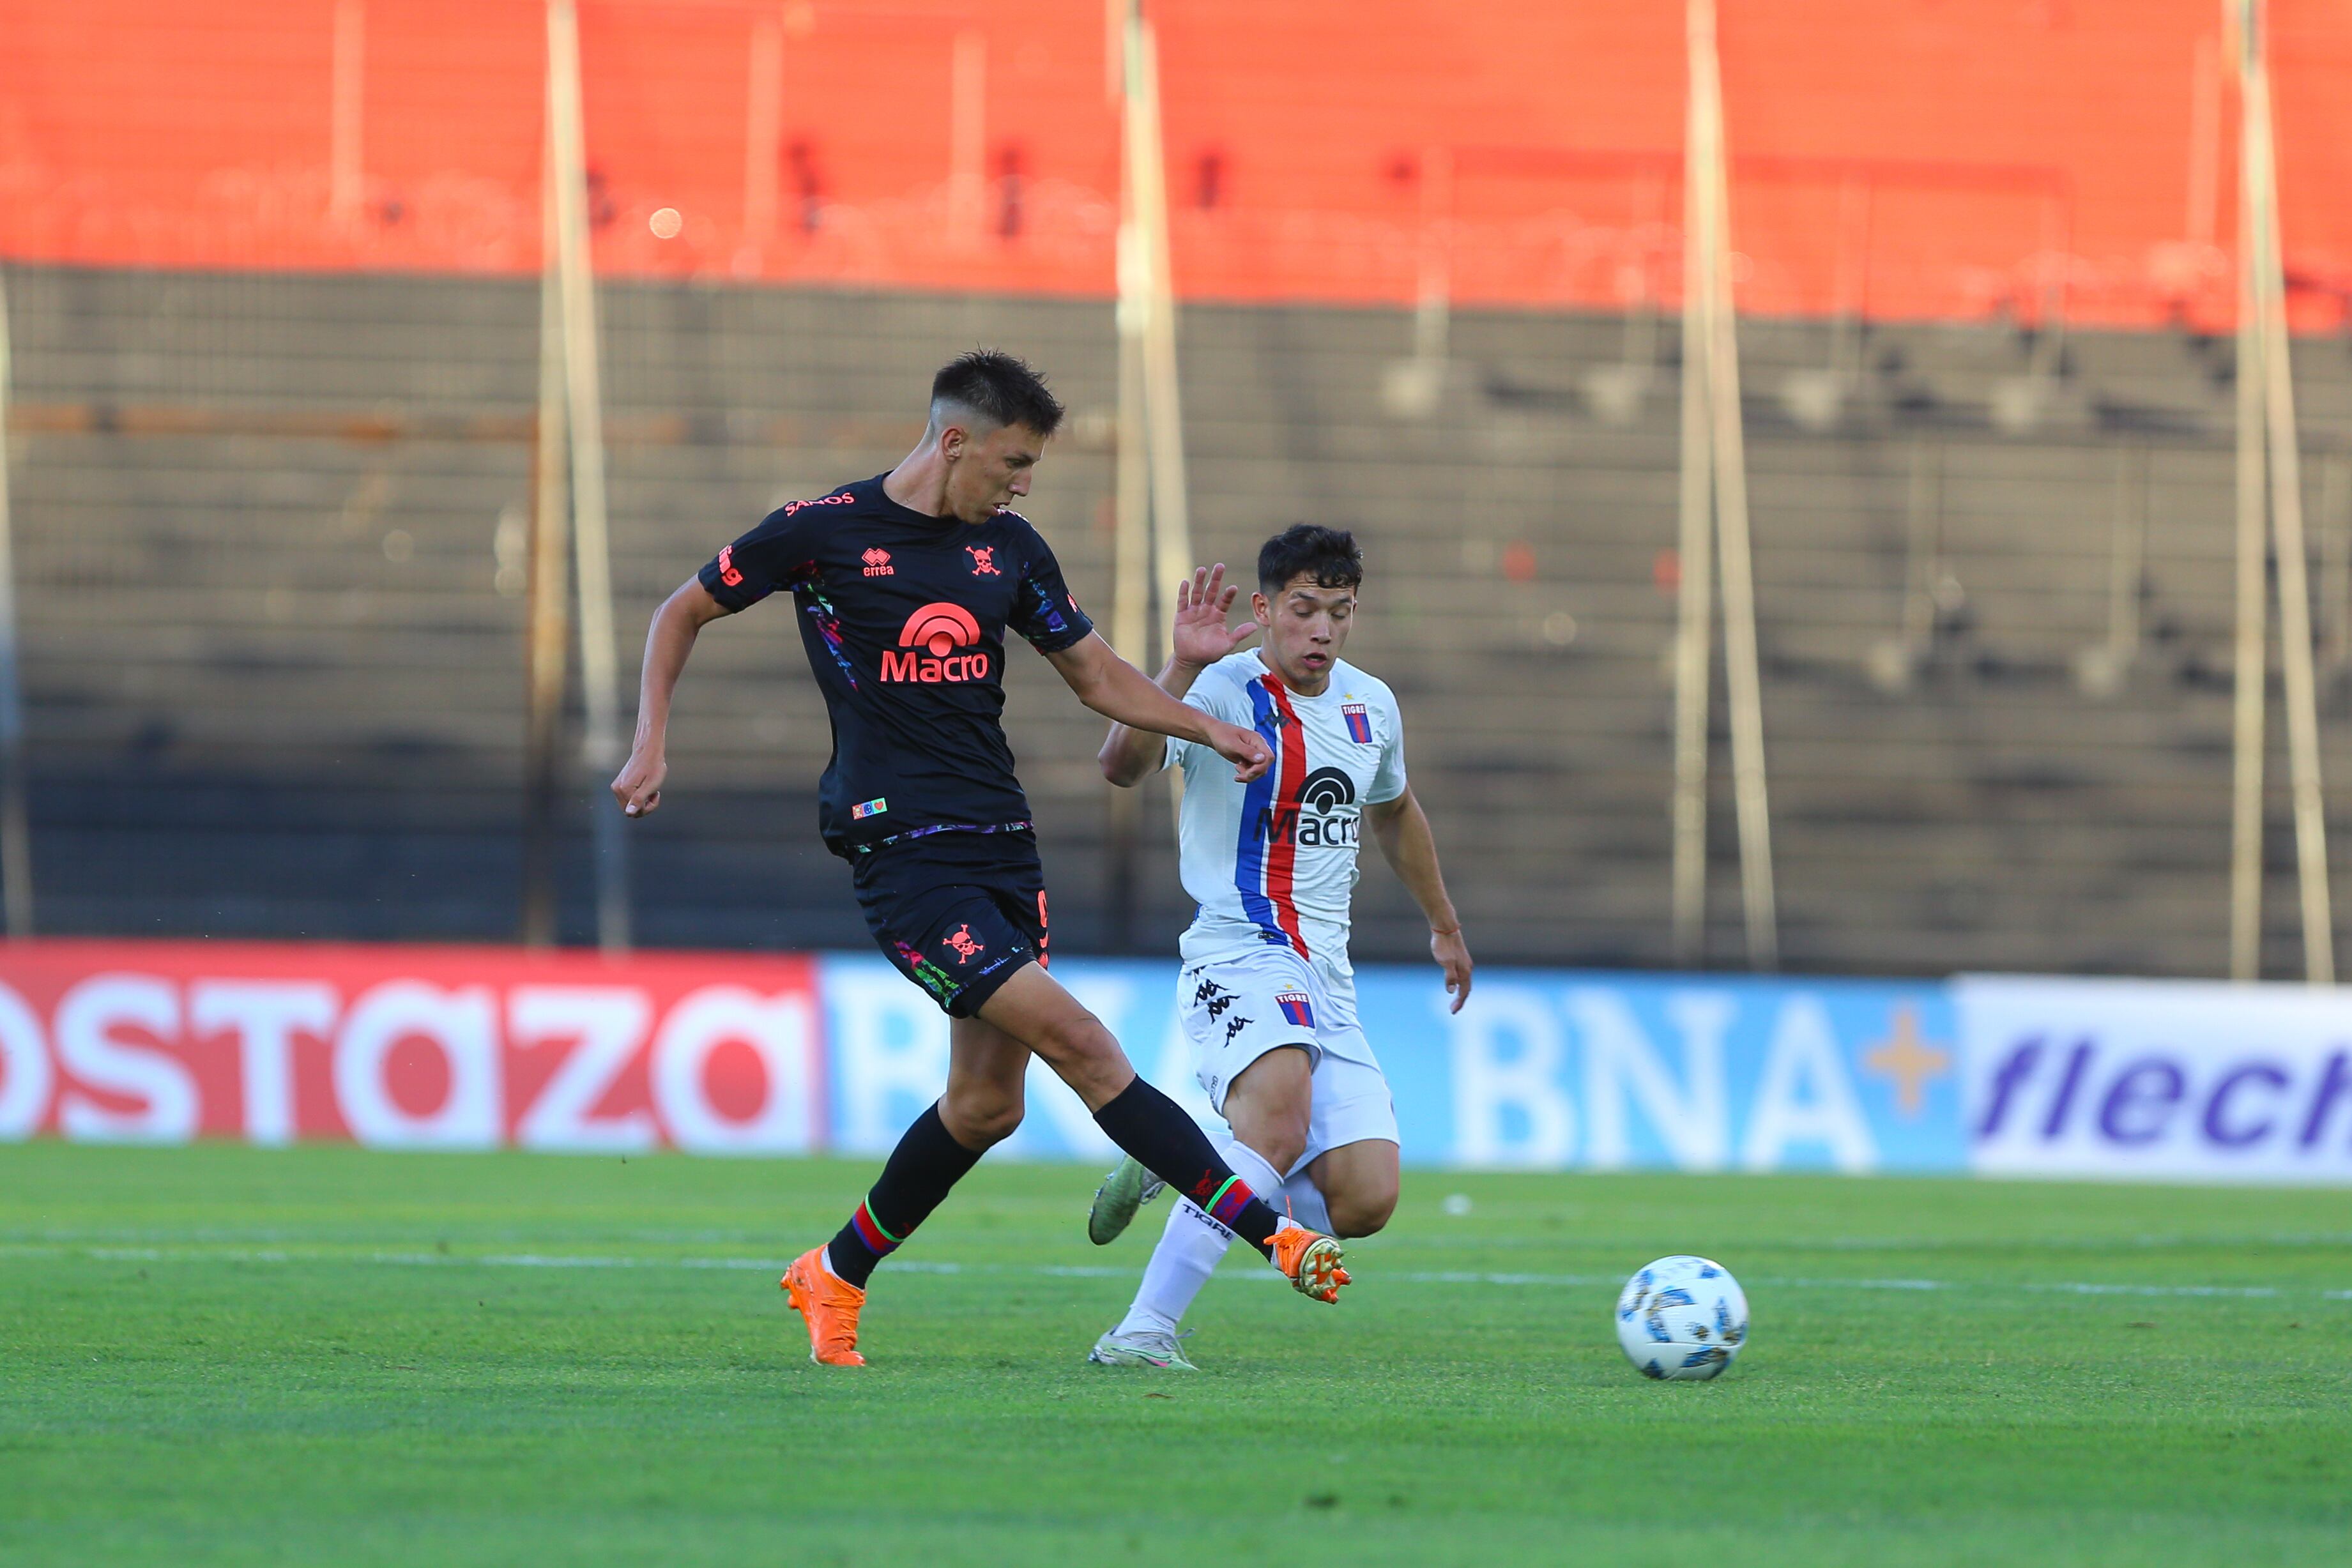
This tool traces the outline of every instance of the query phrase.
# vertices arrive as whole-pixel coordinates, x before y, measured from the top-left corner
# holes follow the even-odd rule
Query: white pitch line
[[[693,1257],[671,1259],[537,1253],[478,1254],[399,1251],[349,1252],[197,1248],[73,1247],[0,1241],[0,1262],[76,1255],[94,1260],[267,1263],[361,1263],[382,1266],[603,1270],[665,1269],[782,1273],[788,1264],[774,1259]],[[2011,1290],[2022,1292],[2201,1299],[2273,1300],[2304,1293],[2276,1287],[2072,1281],[1957,1281],[1919,1279],[1838,1279],[1752,1276],[1748,1283],[1765,1289],[1927,1292]],[[1484,1285],[1510,1288],[1616,1288],[1623,1282],[1615,1276],[1452,1270],[1381,1272],[1372,1278],[1395,1283]],[[1008,1264],[903,1260],[889,1265],[894,1273],[941,1276],[1008,1275],[1045,1278],[1132,1279],[1139,1267]],[[1226,1278],[1273,1283],[1280,1277],[1263,1270],[1231,1273]],[[2352,1290],[2318,1289],[2320,1299],[2352,1301]]]

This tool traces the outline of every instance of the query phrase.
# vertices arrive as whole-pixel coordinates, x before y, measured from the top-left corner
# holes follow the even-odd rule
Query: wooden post
[[[2264,529],[2262,344],[2253,301],[2251,223],[2241,202],[2236,381],[2235,542],[2235,619],[2231,858],[2230,890],[2230,977],[2242,982],[2261,976],[2263,788],[2267,674],[2267,587]]]
[[[29,937],[34,932],[34,882],[30,851],[27,768],[26,764],[19,637],[14,564],[8,430],[13,373],[11,333],[4,269],[0,271],[0,910],[8,937]]]
[[[1691,0],[1694,89],[1706,120],[1706,171],[1709,208],[1707,391],[1710,402],[1714,479],[1725,626],[1727,688],[1748,956],[1751,968],[1767,973],[1778,967],[1776,894],[1772,870],[1739,374],[1730,261],[1727,172],[1713,0]]]
[[[1705,956],[1709,691],[1712,667],[1713,483],[1708,362],[1712,346],[1708,317],[1712,253],[1706,139],[1698,82],[1694,75],[1686,99],[1684,208],[1684,265],[1681,355],[1677,627],[1675,665],[1675,769],[1672,797],[1672,930],[1674,960],[1687,968],[1700,966]]]
[[[2273,131],[2260,0],[2242,0],[2242,19],[2244,198],[2248,203],[2253,293],[2261,347],[2269,498],[2280,603],[2280,635],[2306,977],[2314,985],[2334,983],[2331,897],[2328,878],[2300,457],[2285,314]]]
[[[595,845],[599,945],[609,952],[625,952],[630,945],[626,845],[619,808],[604,786],[624,759],[620,742],[618,678],[613,613],[593,283],[589,251],[586,173],[576,16],[572,0],[549,0],[551,145],[555,154],[555,201],[570,455],[570,480],[586,733],[583,747]]]
[[[1735,311],[1731,293],[1727,176],[1713,0],[1687,0],[1688,76],[1685,172],[1685,281],[1681,492],[1680,638],[1678,643],[1674,853],[1675,939],[1678,961],[1695,964],[1704,955],[1708,657],[1707,561],[1711,509],[1715,553],[1720,564],[1736,818],[1740,845],[1743,908],[1749,964],[1761,972],[1778,967],[1777,914],[1772,868]]]
[[[1192,570],[1185,451],[1175,331],[1176,310],[1172,280],[1154,31],[1139,14],[1130,19],[1132,73],[1129,95],[1128,166],[1134,196],[1135,242],[1146,286],[1142,344],[1144,404],[1150,455],[1153,589],[1154,644],[1165,654],[1176,584]]]
[[[571,549],[563,338],[553,198],[554,163],[551,149],[542,181],[544,246],[541,274],[539,397],[532,469],[533,497],[527,598],[522,938],[527,946],[551,946],[558,937],[556,803],[561,772],[559,763],[570,636],[568,555]]]
[[[1131,146],[1123,146],[1120,223],[1117,237],[1118,418],[1116,426],[1112,642],[1118,654],[1150,673],[1152,633],[1152,462],[1148,409],[1146,344],[1151,304],[1150,261],[1140,219],[1141,199]],[[1139,790],[1113,788],[1108,801],[1108,898],[1113,946],[1125,949],[1133,940],[1137,915],[1140,821]],[[1130,144],[1136,136],[1137,107],[1133,100],[1135,29],[1131,25],[1130,0],[1109,0],[1113,91],[1120,106],[1123,141]]]

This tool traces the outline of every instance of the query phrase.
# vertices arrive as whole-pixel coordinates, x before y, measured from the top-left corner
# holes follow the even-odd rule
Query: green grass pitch
[[[816,1368],[773,1281],[780,1260],[829,1233],[871,1179],[871,1163],[383,1155],[341,1148],[115,1150],[40,1144],[0,1147],[0,1563],[2344,1563],[2352,1521],[2352,1202],[2344,1192],[2156,1189],[1885,1179],[1409,1175],[1392,1230],[1353,1248],[1359,1284],[1327,1309],[1231,1262],[1195,1312],[1197,1376],[1088,1368],[1080,1358],[1121,1308],[1163,1210],[1099,1252],[1081,1234],[1091,1171],[987,1165],[877,1279],[861,1374]],[[1705,1251],[1741,1277],[1755,1312],[1751,1346],[1716,1385],[1651,1385],[1627,1367],[1611,1333],[1616,1281],[1656,1254]]]

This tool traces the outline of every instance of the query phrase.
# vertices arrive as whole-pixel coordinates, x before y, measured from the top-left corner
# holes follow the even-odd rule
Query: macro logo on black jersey
[[[880,679],[885,682],[908,682],[927,684],[958,684],[987,678],[990,662],[986,651],[957,652],[980,641],[980,625],[971,611],[960,605],[940,601],[919,608],[909,616],[899,635],[900,649],[881,653]]]

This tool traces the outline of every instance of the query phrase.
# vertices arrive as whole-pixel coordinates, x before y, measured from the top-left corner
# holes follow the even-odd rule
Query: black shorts
[[[854,878],[856,895],[877,946],[900,972],[927,990],[950,1017],[970,1018],[1025,963],[1047,963],[1047,904],[1034,833],[1024,830],[1001,832],[948,831],[882,847],[855,858]]]

